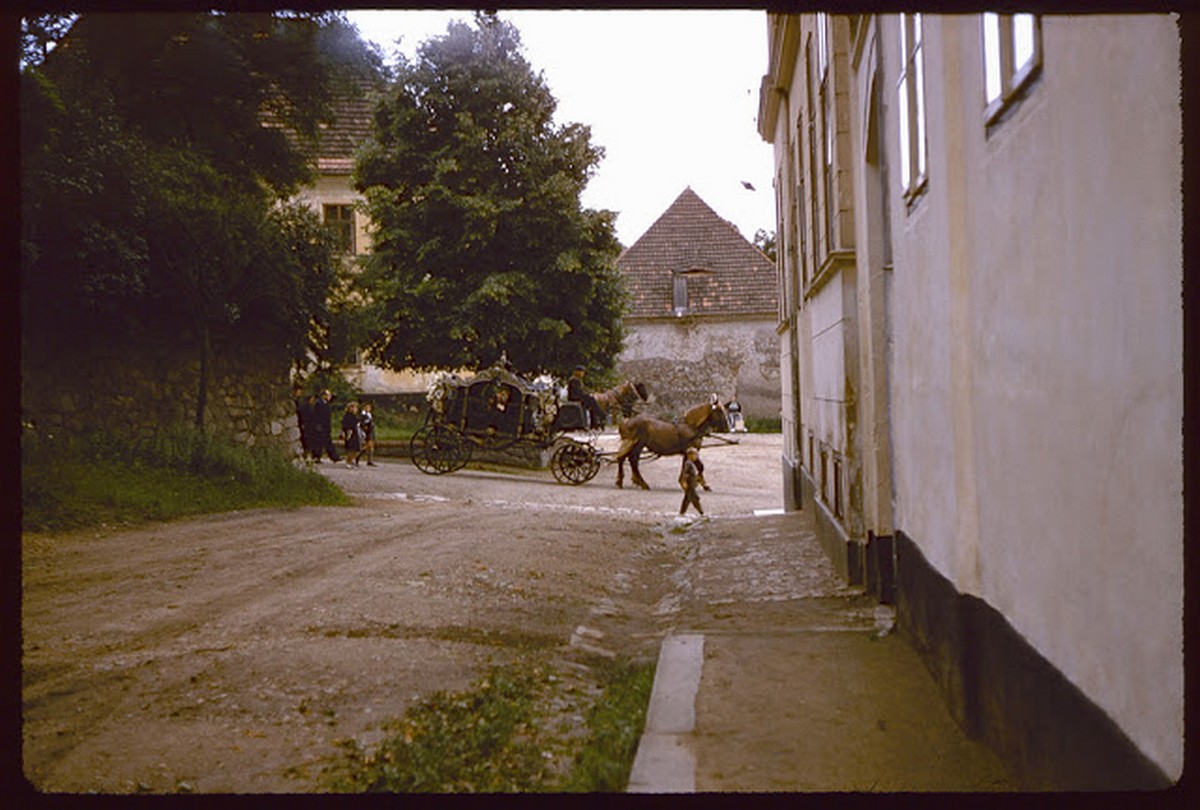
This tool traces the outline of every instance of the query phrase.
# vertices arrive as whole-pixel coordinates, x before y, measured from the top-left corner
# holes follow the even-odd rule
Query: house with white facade
[[[995,748],[1027,789],[1157,789],[1179,780],[1184,763],[1182,357],[1182,196],[1179,28],[1172,15],[899,14],[895,15],[768,14],[769,65],[760,92],[759,132],[774,146],[786,507],[813,510],[823,544],[845,576],[896,607],[899,627],[922,654],[964,730]]]
[[[317,177],[314,183],[301,189],[296,196],[320,215],[323,222],[335,229],[349,269],[353,273],[353,262],[370,251],[369,217],[362,208],[364,197],[352,185],[355,153],[371,136],[373,110],[384,87],[359,85],[356,92],[345,91],[337,95],[332,103],[332,123],[321,125],[317,146],[307,154],[316,169]],[[424,393],[434,373],[411,370],[392,371],[373,364],[363,351],[358,350],[337,359],[341,371],[348,381],[365,394]]]

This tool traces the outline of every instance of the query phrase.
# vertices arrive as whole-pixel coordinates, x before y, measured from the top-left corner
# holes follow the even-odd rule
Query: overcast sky
[[[558,103],[556,122],[577,122],[591,126],[592,141],[607,152],[581,199],[585,207],[617,211],[617,234],[625,246],[632,245],[688,185],[722,217],[733,223],[750,240],[757,229],[774,231],[772,148],[759,137],[756,127],[759,84],[767,68],[766,14],[762,11],[533,10],[499,12],[519,29],[525,56],[536,72],[541,72]],[[397,37],[405,54],[413,55],[419,42],[444,33],[451,18],[472,22],[472,11],[388,11],[348,11],[363,37],[380,45],[391,60]]]

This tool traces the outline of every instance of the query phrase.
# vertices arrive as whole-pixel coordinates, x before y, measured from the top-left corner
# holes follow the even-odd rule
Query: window
[[[803,212],[803,202],[805,195],[803,176],[799,175],[796,188],[793,207],[795,219],[798,242],[796,247],[799,257],[803,285],[806,287],[811,279],[810,275],[806,239],[806,230]]]
[[[681,316],[687,313],[688,309],[688,301],[687,276],[683,273],[676,273],[673,277],[673,311],[676,316]]]
[[[833,171],[833,154],[835,117],[832,112],[832,89],[829,77],[828,28],[828,14],[817,13],[818,72],[820,108],[823,133],[822,154],[823,158],[822,173],[822,183],[823,209],[822,222],[824,243],[827,251],[832,249],[833,244],[832,231],[834,202],[832,189]]]
[[[820,12],[816,14],[816,33],[818,68],[818,75],[823,83],[828,66],[828,41],[827,36],[828,14]]]
[[[902,67],[898,83],[898,109],[900,145],[900,177],[902,190],[906,198],[912,200],[922,189],[926,180],[926,128],[923,81],[923,52],[922,21],[920,14],[901,14],[900,19],[900,42],[902,58]]]
[[[840,456],[835,454],[833,460],[833,476],[832,480],[833,496],[833,508],[835,517],[840,518],[844,517],[843,504],[842,473],[842,461]]]
[[[985,118],[991,122],[1026,87],[1041,65],[1040,19],[1031,14],[1002,15],[986,12],[982,17],[983,50],[985,81]]]
[[[338,250],[343,253],[352,254],[356,253],[356,237],[353,205],[341,205],[327,204],[323,206],[325,223],[333,232]]]
[[[828,452],[822,446],[820,453],[820,487],[819,489],[821,501],[828,505],[829,501]]]

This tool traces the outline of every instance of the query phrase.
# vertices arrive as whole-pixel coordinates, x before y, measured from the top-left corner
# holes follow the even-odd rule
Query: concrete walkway
[[[1003,791],[1016,789],[1008,773],[989,748],[966,738],[949,713],[932,678],[911,646],[893,630],[894,612],[842,583],[817,543],[808,512],[724,520],[719,517],[679,527],[678,540],[684,564],[672,631],[662,643],[646,725],[627,788],[631,792],[804,792]]]

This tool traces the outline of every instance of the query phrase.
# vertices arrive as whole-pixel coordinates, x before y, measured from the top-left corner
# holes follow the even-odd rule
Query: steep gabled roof
[[[319,122],[315,140],[302,139],[280,122],[280,115],[268,105],[264,105],[261,118],[263,127],[281,127],[289,141],[321,175],[348,175],[353,172],[355,151],[372,135],[374,109],[384,90],[382,83],[365,78],[352,80],[334,89],[330,105],[331,122]]]
[[[344,91],[336,94],[332,106],[334,122],[329,125],[321,125],[316,158],[318,171],[323,174],[350,174],[353,169],[355,152],[372,134],[373,112],[380,95],[380,89],[365,81],[357,83],[357,93]]]
[[[674,313],[674,278],[679,273],[687,274],[689,314],[699,316],[776,316],[778,293],[774,263],[742,236],[735,226],[721,218],[689,186],[631,247],[621,254],[617,261],[631,294],[629,318],[671,317]]]

